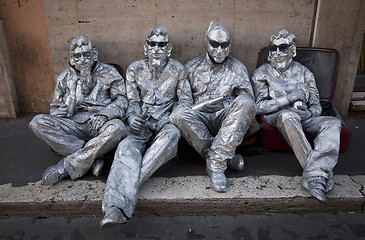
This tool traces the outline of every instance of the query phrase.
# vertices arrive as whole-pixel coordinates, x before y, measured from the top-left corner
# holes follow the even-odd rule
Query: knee
[[[138,150],[136,148],[132,137],[130,136],[128,136],[120,142],[115,152],[115,159],[120,159],[121,156],[134,156],[140,154]]]
[[[171,124],[166,124],[161,130],[158,134],[156,138],[167,139],[168,139],[168,141],[172,143],[174,142],[178,142],[181,136],[181,132],[175,125]]]
[[[252,98],[249,97],[249,96],[241,94],[236,97],[233,102],[234,105],[240,108],[250,109],[252,111],[256,111],[256,105]]]
[[[105,124],[104,129],[109,129],[107,130],[116,134],[121,135],[121,137],[125,137],[127,134],[126,127],[124,123],[121,120],[117,119],[112,119]]]
[[[321,125],[322,128],[327,129],[331,128],[332,129],[341,129],[341,127],[342,123],[341,123],[340,119],[337,118],[332,116],[323,116],[323,123]]]
[[[256,116],[256,105],[252,98],[246,95],[242,95],[242,94],[235,98],[233,102],[233,106],[237,108],[237,109],[241,109],[246,111],[247,112],[252,112],[254,116],[255,114]]]
[[[190,109],[186,107],[178,107],[171,113],[170,118],[170,122],[178,126],[182,123],[186,121],[186,119],[187,119],[193,115],[194,115],[193,110]]]
[[[280,112],[278,116],[278,122],[283,122],[287,120],[296,120],[300,121],[301,117],[300,119],[299,115],[294,112],[288,110],[284,110]]]
[[[40,115],[36,115],[31,121],[29,124],[29,127],[32,132],[35,132],[38,128],[39,124],[41,120],[41,119]]]
[[[171,124],[166,124],[163,129],[163,132],[168,135],[169,138],[173,140],[179,140],[179,139],[181,136],[181,132],[175,125]]]
[[[49,126],[50,124],[49,116],[45,114],[38,114],[33,118],[29,124],[29,129],[34,133],[39,132],[41,128],[46,127],[44,126]]]

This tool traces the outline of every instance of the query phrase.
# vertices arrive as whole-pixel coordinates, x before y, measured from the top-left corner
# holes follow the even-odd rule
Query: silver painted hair
[[[289,43],[291,44],[295,44],[296,40],[296,36],[288,31],[289,30],[284,29],[280,31],[279,32],[277,36],[276,35],[272,35],[271,38],[270,44],[275,40],[282,39],[280,38],[285,38],[289,39]]]

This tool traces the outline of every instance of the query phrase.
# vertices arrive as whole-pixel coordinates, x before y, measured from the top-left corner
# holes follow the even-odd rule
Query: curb
[[[342,175],[335,176],[336,187],[327,195],[328,204],[321,203],[309,195],[309,193],[300,186],[300,176],[288,177],[271,175],[256,177],[251,176],[236,178],[229,178],[227,193],[218,193],[209,188],[209,178],[205,176],[192,176],[168,178],[151,178],[141,187],[139,201],[135,211],[135,216],[171,216],[194,215],[227,215],[250,214],[279,213],[314,213],[363,212],[365,203],[364,191],[365,181],[365,175],[352,176]],[[0,185],[0,217],[15,217],[34,216],[38,217],[61,216],[71,217],[80,216],[93,216],[102,217],[101,206],[104,191],[105,183],[99,180],[91,181],[81,180],[73,181],[66,179],[54,185],[42,185],[40,181],[32,183],[19,187],[13,187],[9,184]]]

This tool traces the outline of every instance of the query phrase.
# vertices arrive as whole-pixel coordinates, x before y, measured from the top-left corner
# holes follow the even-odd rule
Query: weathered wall
[[[336,48],[341,54],[341,65],[337,87],[334,99],[341,112],[346,116],[354,80],[353,76],[356,71],[357,50],[361,40],[360,28],[363,29],[365,8],[362,0],[279,0],[275,1],[265,0],[111,0],[100,1],[96,0],[22,0],[12,1],[0,0],[0,16],[4,19],[6,35],[9,43],[10,60],[13,67],[15,85],[22,112],[48,112],[49,106],[55,82],[55,77],[68,67],[68,50],[70,41],[75,35],[84,34],[90,37],[100,52],[100,61],[118,63],[125,70],[129,64],[143,56],[143,44],[149,29],[154,26],[163,25],[168,29],[173,47],[172,57],[184,63],[192,58],[204,53],[204,35],[210,21],[217,20],[226,25],[232,36],[232,55],[247,65],[250,75],[255,70],[258,50],[268,44],[271,34],[276,33],[282,28],[286,28],[297,36],[297,45]]]
[[[318,47],[333,48],[339,51],[341,57],[337,83],[335,92],[333,97],[333,101],[342,114],[346,116],[354,87],[357,69],[360,53],[365,24],[365,1],[361,0],[348,0],[344,1],[332,0],[323,0],[319,2],[317,25],[312,45]]]
[[[53,93],[54,83],[54,74],[49,41],[43,1],[20,0],[14,1],[0,0],[0,17],[4,22],[5,35],[8,45],[10,61],[20,109],[23,112],[49,112],[49,104]]]
[[[277,33],[281,28],[286,28],[297,35],[299,45],[309,46],[315,0],[280,0],[276,1],[262,0],[227,0],[223,1],[213,0],[181,0],[177,1],[163,0],[106,0],[102,1],[94,0],[65,0],[61,1],[45,0],[48,27],[56,76],[67,67],[68,49],[69,43],[72,37],[79,34],[84,34],[90,37],[99,51],[101,60],[105,62],[112,62],[120,64],[125,70],[131,62],[143,57],[143,46],[145,38],[150,28],[154,26],[163,25],[168,29],[173,47],[172,57],[184,63],[192,58],[204,53],[204,34],[211,20],[217,20],[223,23],[230,30],[232,37],[232,55],[246,64],[251,74],[255,70],[258,50],[267,44],[272,33]]]
[[[9,56],[7,43],[5,37],[5,33],[3,24],[3,20],[0,19],[0,118],[16,118],[19,109],[18,106],[16,93],[11,69],[11,65],[8,56]]]

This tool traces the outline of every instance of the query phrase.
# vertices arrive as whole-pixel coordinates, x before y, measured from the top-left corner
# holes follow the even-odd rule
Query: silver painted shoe
[[[105,163],[103,159],[99,158],[95,160],[92,166],[92,173],[97,177],[99,177],[102,172],[104,166],[104,162]]]
[[[232,170],[241,171],[244,169],[244,161],[243,157],[239,154],[235,154],[235,155],[232,159],[228,160],[227,164]]]
[[[47,185],[56,183],[68,176],[68,174],[64,167],[64,160],[62,159],[59,163],[46,169],[47,170],[43,173],[42,180],[43,184]]]
[[[107,208],[106,212],[105,210],[105,215],[103,219],[101,220],[100,224],[101,228],[106,228],[117,224],[121,224],[126,223],[128,219],[127,218],[119,208],[115,207],[110,207],[112,208]]]
[[[332,171],[331,171],[327,180],[326,186],[324,192],[327,193],[333,189],[335,184],[334,181],[334,175]]]
[[[312,177],[314,178],[304,179],[302,177],[301,183],[302,187],[306,189],[312,196],[323,203],[327,203],[327,198],[325,197],[325,193],[326,179],[323,177]]]
[[[213,190],[217,192],[226,192],[227,188],[227,179],[224,173],[220,173],[214,172],[210,170],[207,168],[206,170],[208,175],[210,176],[210,184]]]

